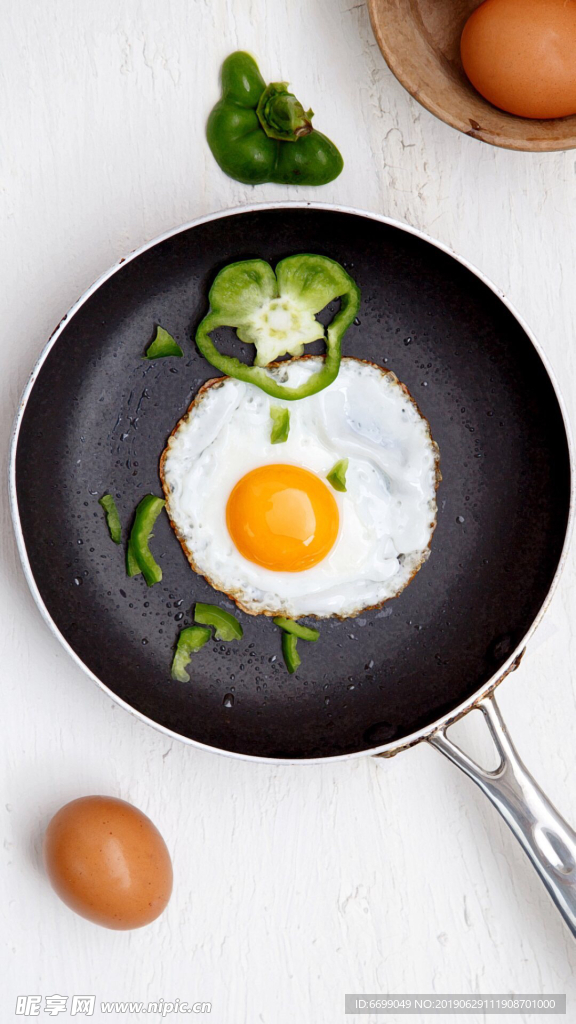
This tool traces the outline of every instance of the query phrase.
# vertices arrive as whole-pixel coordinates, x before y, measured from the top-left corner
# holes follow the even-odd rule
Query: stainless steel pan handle
[[[499,768],[491,771],[484,770],[447,737],[447,727],[443,727],[432,734],[429,741],[472,779],[493,803],[521,844],[566,922],[572,933],[576,938],[576,834],[558,813],[525,767],[512,742],[494,696],[490,695],[476,705],[483,713],[500,757]]]

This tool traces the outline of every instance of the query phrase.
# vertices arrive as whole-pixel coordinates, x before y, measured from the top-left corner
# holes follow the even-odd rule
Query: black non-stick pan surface
[[[242,755],[294,759],[340,756],[398,742],[457,708],[495,675],[521,641],[544,602],[559,561],[567,523],[570,487],[567,439],[557,398],[543,363],[523,327],[493,291],[468,268],[426,240],[380,220],[330,209],[287,207],[250,210],[195,224],[142,251],[105,280],[68,318],[38,372],[21,421],[15,459],[17,506],[27,558],[39,593],[55,626],[92,674],[139,713],[188,739]],[[161,494],[157,465],[167,437],[203,382],[216,374],[194,348],[194,329],[207,308],[207,291],[216,272],[230,261],[260,256],[273,263],[298,251],[324,254],[344,264],[363,292],[359,320],[344,337],[344,354],[375,361],[394,370],[416,399],[440,448],[443,479],[438,492],[438,521],[429,560],[400,597],[355,619],[321,622],[319,643],[300,643],[302,667],[291,677],[283,666],[279,631],[268,618],[238,614],[245,631],[241,643],[209,643],[192,659],[190,684],[172,681],[169,670],[178,630],[190,623],[194,600],[227,602],[191,570],[165,515],[156,522],[153,550],[164,571],[163,582],[152,587],[125,575],[123,549],[111,543],[97,496],[113,493],[126,531],[138,500],[148,492]],[[184,359],[142,360],[158,323],[170,331],[184,350]],[[239,353],[243,349],[232,335],[224,341]]]

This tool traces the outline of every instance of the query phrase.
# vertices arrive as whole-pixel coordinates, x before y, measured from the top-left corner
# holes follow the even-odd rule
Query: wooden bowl
[[[389,67],[400,82],[424,107],[451,126],[468,135],[490,144],[515,150],[536,151],[551,151],[576,148],[576,116],[546,120],[528,119],[509,114],[494,107],[477,92],[464,74],[460,58],[460,38],[465,22],[474,9],[479,6],[481,0],[368,0],[371,21],[378,44]]]

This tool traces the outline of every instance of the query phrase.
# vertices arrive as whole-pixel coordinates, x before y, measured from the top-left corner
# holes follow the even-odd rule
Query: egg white
[[[398,595],[425,561],[436,522],[436,488],[440,477],[438,447],[431,437],[429,426],[408,392],[392,372],[367,362],[344,358],[336,381],[319,393],[297,401],[280,403],[253,385],[223,377],[206,385],[174,430],[161,461],[161,474],[170,520],[193,568],[207,579],[215,589],[225,592],[248,613],[286,616],[349,617]],[[340,519],[338,536],[331,551],[316,566],[300,572],[271,571],[249,561],[236,549],[226,526],[226,503],[235,484],[252,469],[270,464],[289,463],[310,470],[324,480],[336,461],[349,458],[345,492],[332,491],[338,504]],[[321,357],[306,357],[281,364],[269,371],[284,383],[297,387],[320,368]],[[271,445],[271,406],[285,405],[290,410],[290,430],[287,442]]]

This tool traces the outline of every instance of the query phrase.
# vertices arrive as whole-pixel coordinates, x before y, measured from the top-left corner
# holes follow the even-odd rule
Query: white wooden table
[[[0,1020],[13,1020],[17,994],[96,994],[99,1000],[203,999],[213,1002],[212,1024],[321,1024],[418,1018],[343,1017],[343,992],[566,992],[574,1020],[576,947],[516,843],[473,785],[426,745],[389,761],[366,759],[306,768],[257,765],[215,756],[167,739],[123,711],[86,679],[46,629],[23,580],[3,491],[1,543],[2,795]],[[576,404],[575,277],[576,153],[533,155],[493,149],[456,133],[419,107],[391,76],[373,39],[365,5],[347,0],[51,0],[1,4],[0,139],[2,452],[6,462],[12,418],[29,371],[51,330],[79,294],[118,257],[163,231],[201,214],[250,201],[311,198],[379,211],[427,231],[472,261],[503,289],[536,332],[563,386],[569,410]],[[161,828],[173,853],[177,885],[166,915],[150,927],[133,933],[109,933],[73,915],[55,898],[42,873],[39,845],[42,828],[58,806],[77,795],[100,792],[122,796],[145,810]],[[301,100],[317,111],[317,125],[337,141],[346,158],[345,171],[335,183],[317,191],[269,186],[248,188],[222,176],[203,138],[205,118],[217,97],[220,60],[239,46],[256,53],[266,79],[289,78]],[[521,754],[570,821],[576,823],[576,692],[573,678],[576,577],[572,556],[542,628],[522,666],[501,688],[500,702]],[[103,1015],[96,1009],[93,1020],[159,1019],[159,1015]]]

